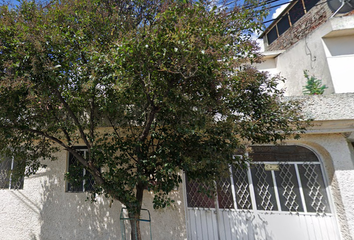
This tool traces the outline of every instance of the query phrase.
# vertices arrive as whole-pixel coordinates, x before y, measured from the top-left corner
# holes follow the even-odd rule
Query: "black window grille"
[[[68,171],[67,180],[68,180],[67,187],[67,191],[70,192],[88,192],[93,191],[94,187],[94,180],[92,175],[87,171],[73,154],[69,153],[68,167]],[[79,149],[78,152],[81,155],[86,159],[88,158],[88,150],[86,149]]]
[[[302,1],[299,0],[290,10],[289,12],[291,23],[294,24],[296,22],[305,14],[304,9],[302,2]]]
[[[19,176],[17,178],[14,174],[14,170],[18,167],[14,158],[8,157],[4,157],[0,162],[0,189],[23,189],[24,181],[24,180],[23,176]],[[19,171],[24,171],[24,168]]]

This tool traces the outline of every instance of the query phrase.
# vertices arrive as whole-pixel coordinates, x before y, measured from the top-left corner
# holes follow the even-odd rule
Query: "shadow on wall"
[[[186,226],[185,211],[183,197],[183,189],[180,185],[179,189],[170,193],[170,197],[176,202],[172,206],[164,209],[153,210],[152,200],[153,196],[150,192],[144,192],[146,201],[143,204],[143,208],[149,209],[151,214],[152,226],[152,240],[182,240],[187,239],[186,232]],[[146,235],[147,232],[147,225],[146,223],[144,229]],[[144,238],[145,240],[150,238]]]
[[[112,240],[122,239],[120,221],[120,212],[123,205],[115,200],[110,207],[110,200],[104,197],[98,197],[97,202],[92,203],[88,200],[89,194],[83,193],[75,193],[65,192],[65,185],[64,174],[65,164],[59,159],[58,161],[50,162],[47,169],[43,172],[30,178],[27,187],[37,186],[33,189],[38,192],[38,199],[27,198],[25,194],[15,196],[21,200],[21,204],[25,205],[33,210],[33,221],[38,221],[37,227],[23,226],[25,228],[34,228],[23,235],[28,235],[23,239],[38,240]],[[182,188],[178,191],[174,192],[171,196],[176,202],[174,207],[170,207],[162,210],[153,210],[152,203],[152,196],[149,192],[145,192],[145,201],[142,206],[151,212],[152,224],[152,239],[157,240],[175,240],[186,239],[186,235],[183,203]],[[149,229],[149,225],[144,223],[141,230],[143,235],[143,240],[150,239]],[[130,235],[128,232],[126,240],[130,239]],[[129,224],[127,220],[124,224]]]
[[[115,201],[110,208],[109,204],[109,200],[105,198],[99,198],[96,204],[86,200],[89,195],[85,193],[73,193],[65,192],[65,186],[64,173],[55,171],[58,169],[64,169],[59,161],[49,163],[51,167],[46,169],[44,178],[36,183],[41,185],[41,208],[39,212],[40,231],[38,235],[34,234],[31,236],[31,240],[86,240],[90,239],[115,240],[121,238],[119,220],[119,212],[122,205]]]

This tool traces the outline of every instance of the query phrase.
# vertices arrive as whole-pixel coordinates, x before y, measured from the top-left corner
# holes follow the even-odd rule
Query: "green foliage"
[[[72,153],[95,180],[94,194],[103,194],[125,204],[131,213],[139,213],[145,188],[155,193],[154,207],[164,207],[172,203],[167,195],[181,183],[181,171],[188,172],[189,178],[203,181],[211,181],[223,176],[231,165],[238,167],[244,164],[242,159],[232,159],[236,149],[244,149],[249,144],[275,143],[304,130],[304,124],[298,103],[281,101],[283,92],[277,88],[278,78],[273,78],[246,65],[260,59],[251,36],[254,31],[260,30],[262,19],[265,13],[263,9],[242,9],[237,5],[231,9],[211,5],[205,1],[148,1],[54,0],[47,4],[23,1],[16,8],[0,7],[0,146],[2,153],[12,149],[31,170],[27,174],[34,174],[42,164],[41,159],[55,159],[55,152],[65,150]],[[74,146],[83,146],[88,149],[88,157],[84,158]],[[67,179],[75,178],[76,172],[68,174]]]
[[[308,72],[308,70],[304,70],[304,75],[307,80],[307,82],[306,86],[302,87],[304,88],[303,93],[306,95],[321,95],[325,92],[323,91],[328,88],[326,85],[322,84],[322,81],[314,76],[310,76]]]

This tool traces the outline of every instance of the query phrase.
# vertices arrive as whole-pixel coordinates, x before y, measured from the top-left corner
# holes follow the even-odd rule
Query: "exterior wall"
[[[329,183],[335,206],[338,221],[343,239],[347,240],[354,239],[354,210],[353,206],[354,198],[354,193],[352,189],[354,188],[354,151],[351,142],[354,142],[354,93],[347,93],[343,94],[338,94],[298,97],[291,97],[287,98],[303,101],[304,106],[303,111],[306,112],[308,117],[314,119],[313,126],[308,129],[308,133],[302,136],[301,140],[295,141],[288,141],[286,143],[303,144],[316,152],[323,161],[326,170]]]
[[[95,204],[85,200],[88,195],[84,193],[71,193],[65,192],[65,185],[64,174],[66,170],[66,161],[67,153],[63,151],[58,157],[58,161],[48,162],[48,167],[37,174],[24,180],[24,188],[21,190],[0,190],[0,240],[7,240],[90,240],[112,240],[121,239],[120,224],[120,213],[122,205],[115,200],[110,208],[109,200],[103,197],[98,199]],[[143,207],[150,210],[152,222],[152,233],[153,239],[159,239],[163,240],[168,239],[186,239],[185,218],[185,213],[184,209],[182,187],[180,187],[176,192],[172,193],[172,197],[175,201],[175,206],[161,210],[153,210],[152,203],[152,196],[147,190],[144,194],[144,199]],[[142,223],[142,234],[148,233],[147,224]]]
[[[327,20],[320,21],[321,26],[311,26],[312,29],[302,31],[300,26],[291,28],[265,50],[273,50],[266,53],[265,62],[257,66],[259,70],[269,71],[273,76],[276,72],[287,79],[281,87],[285,87],[287,97],[303,101],[303,110],[309,118],[314,119],[313,125],[299,141],[287,141],[288,144],[298,144],[308,147],[317,153],[324,163],[335,208],[339,228],[341,232],[341,238],[347,240],[354,239],[354,210],[353,206],[354,198],[354,152],[352,144],[354,140],[354,88],[353,74],[351,70],[354,62],[354,16],[337,17]],[[308,70],[310,75],[315,76],[328,86],[325,95],[318,96],[293,97],[302,95],[303,86],[307,83],[303,74],[303,70]],[[272,59],[268,56],[279,49],[286,49]],[[298,21],[306,21],[314,15],[309,14]],[[290,39],[294,37],[295,43]]]
[[[66,193],[64,177],[67,155],[65,151],[58,155],[58,161],[48,162],[48,168],[29,178],[25,178],[24,189],[16,191],[12,190],[0,190],[0,240],[51,240],[68,239],[72,240],[81,239],[95,239],[110,240],[121,239],[119,214],[122,206],[119,202],[114,202],[110,208],[108,200],[100,197],[96,203],[87,202],[85,193]],[[336,95],[310,96],[295,99],[304,99],[308,108],[304,110],[312,114],[308,115],[315,119],[314,126],[299,140],[289,140],[285,144],[296,144],[307,147],[317,153],[324,164],[339,228],[343,240],[354,239],[354,209],[351,205],[354,201],[354,151],[350,141],[350,133],[354,133],[354,102],[354,94],[334,94]],[[181,240],[186,238],[185,208],[183,194],[183,186],[171,195],[176,201],[175,207],[156,211],[152,209],[152,195],[146,192],[143,207],[151,210],[153,239]],[[146,234],[148,230],[145,225],[141,231]]]
[[[354,120],[354,93],[342,93],[340,94],[320,95],[304,96],[298,97],[294,96],[285,98],[288,100],[300,100],[303,104],[303,112],[307,114],[305,115],[309,118],[316,120],[316,124],[309,130],[311,132],[315,130],[317,131],[338,132],[349,132],[354,131],[354,126],[352,125]],[[332,125],[322,126],[321,127],[320,122],[327,122]],[[347,120],[351,123],[344,125],[343,120]]]
[[[347,240],[354,239],[354,211],[352,205],[354,198],[354,193],[352,190],[354,187],[354,177],[353,170],[354,172],[353,149],[343,134],[311,134],[305,135],[299,140],[295,141],[287,141],[286,144],[297,144],[308,147],[318,155],[322,161],[327,174],[327,178],[334,207],[338,225],[343,240]]]
[[[348,92],[348,87],[354,92],[354,85],[352,84],[348,86],[348,81],[354,81],[354,76],[352,76],[352,68],[354,61],[354,35],[350,35],[348,36],[325,38],[323,39],[326,51],[327,59],[333,82],[334,86],[335,92],[338,93]]]
[[[312,32],[318,27],[324,23],[329,19],[332,14],[331,10],[328,7],[325,3],[327,1],[320,1],[317,6],[314,7],[309,11],[300,19],[294,24],[285,32],[276,39],[275,41],[268,45],[267,38],[265,35],[263,39],[265,44],[265,50],[268,51],[279,50],[283,50],[287,49],[294,44],[305,37]]]
[[[333,18],[323,24],[315,30],[280,54],[273,58],[265,56],[265,61],[257,66],[258,69],[268,71],[273,74],[277,73],[286,79],[284,84],[279,86],[285,88],[287,96],[298,96],[303,95],[303,88],[306,84],[307,80],[304,76],[303,70],[308,70],[310,76],[314,76],[329,88],[325,89],[325,94],[354,92],[354,83],[351,70],[354,62],[354,15],[349,16]],[[267,54],[273,52],[264,52]]]
[[[281,54],[277,56],[274,60],[270,59],[266,59],[264,63],[257,67],[262,70],[269,71],[274,74],[276,73],[285,78],[285,83],[280,86],[286,89],[285,95],[290,96],[298,96],[303,95],[303,88],[306,84],[307,80],[304,76],[303,70],[308,70],[310,75],[313,75],[323,81],[321,82],[329,88],[325,90],[325,94],[333,93],[334,90],[328,65],[321,38],[321,32],[317,31],[311,33],[308,37],[301,40]],[[275,61],[275,68],[270,68],[271,65],[266,62]]]
[[[341,17],[332,19],[326,28],[326,33],[322,39],[325,52],[327,59],[330,72],[335,91],[337,93],[354,92],[354,88],[353,77],[352,69],[354,61],[354,15],[346,17]]]

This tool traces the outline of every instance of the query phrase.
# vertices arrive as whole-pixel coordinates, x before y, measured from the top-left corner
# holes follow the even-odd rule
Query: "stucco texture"
[[[108,240],[112,240],[121,239],[120,224],[120,213],[122,206],[117,200],[110,205],[110,200],[100,196],[95,204],[86,200],[88,195],[84,193],[73,193],[65,192],[65,185],[64,174],[66,169],[67,153],[63,151],[58,157],[58,161],[48,162],[48,167],[42,170],[32,177],[24,179],[24,188],[20,190],[6,190],[4,189],[0,191],[0,240],[87,240],[91,239]],[[161,210],[153,210],[152,203],[152,196],[147,190],[144,194],[145,198],[143,208],[149,209],[151,213],[152,224],[152,239],[186,239],[186,235],[182,188],[181,187],[171,195],[175,202],[175,206]],[[142,232],[147,238],[148,228],[148,224],[142,223]]]
[[[299,140],[286,141],[286,144],[295,144],[304,146],[312,150],[318,155],[324,166],[329,187],[332,204],[340,232],[342,240],[349,240],[354,239],[354,210],[353,206],[354,198],[354,176],[353,171],[354,171],[353,148],[346,138],[344,134],[336,133],[338,134],[311,134],[305,135]]]
[[[286,97],[287,100],[300,100],[303,105],[303,111],[308,117],[317,121],[323,120],[327,121],[346,120],[350,119],[354,119],[354,93],[336,93],[338,94],[320,95],[302,96]]]

